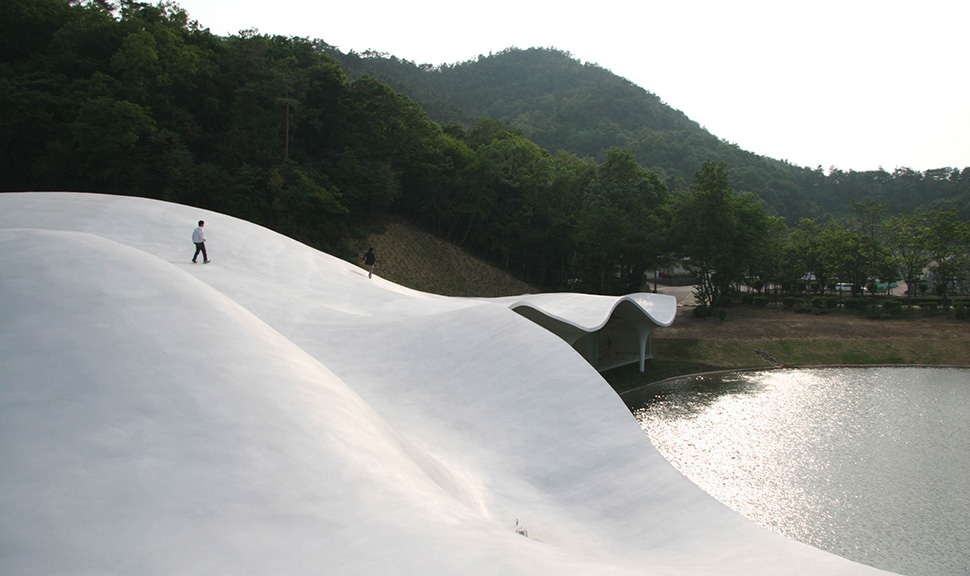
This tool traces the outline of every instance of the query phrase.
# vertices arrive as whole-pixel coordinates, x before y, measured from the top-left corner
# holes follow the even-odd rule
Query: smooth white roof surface
[[[668,295],[640,293],[617,297],[612,296],[572,293],[545,293],[493,299],[497,302],[507,302],[510,308],[529,307],[539,311],[548,316],[570,324],[586,332],[591,332],[601,329],[608,321],[618,306],[625,302],[631,303],[656,325],[664,327],[672,324],[676,315],[676,297]]]
[[[3,193],[0,201],[0,574],[283,574],[482,574],[608,575],[613,574],[877,574],[873,570],[772,533],[743,518],[702,492],[659,455],[615,392],[567,343],[509,309],[508,303],[440,297],[409,290],[251,223],[203,210],[148,199],[73,193]],[[191,233],[200,218],[206,221],[210,265],[192,264]],[[544,306],[570,306],[550,297]],[[529,537],[516,533],[516,520]]]

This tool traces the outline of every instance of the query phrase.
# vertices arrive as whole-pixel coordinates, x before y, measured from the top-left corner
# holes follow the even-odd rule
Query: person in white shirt
[[[196,250],[192,260],[193,263],[197,263],[197,258],[200,252],[202,253],[204,259],[204,263],[208,263],[210,262],[207,256],[206,248],[205,244],[204,221],[200,220],[197,227],[192,234],[192,240],[196,247]]]

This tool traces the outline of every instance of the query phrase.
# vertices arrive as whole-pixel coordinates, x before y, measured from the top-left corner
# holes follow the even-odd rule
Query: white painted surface
[[[496,302],[507,303],[510,309],[526,306],[542,312],[548,316],[575,326],[587,332],[593,332],[605,326],[616,307],[625,301],[633,304],[658,326],[668,326],[672,324],[676,315],[677,300],[674,296],[660,294],[638,293],[620,297],[574,293],[545,293],[492,299]]]
[[[732,512],[687,481],[658,454],[616,394],[566,343],[496,302],[448,298],[411,291],[257,226],[224,215],[151,200],[84,194],[0,194],[0,574],[875,574],[879,572],[772,534]],[[191,231],[204,218],[212,264],[191,264]],[[529,531],[528,539],[514,532],[516,520]]]

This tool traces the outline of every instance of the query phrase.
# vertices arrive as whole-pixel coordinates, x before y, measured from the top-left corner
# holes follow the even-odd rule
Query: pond
[[[624,399],[658,449],[681,472],[720,501],[769,529],[859,562],[909,576],[970,575],[970,370],[954,368],[828,368],[759,371],[684,378],[660,383],[626,395]]]

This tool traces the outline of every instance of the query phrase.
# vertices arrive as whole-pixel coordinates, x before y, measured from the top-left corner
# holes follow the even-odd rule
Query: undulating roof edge
[[[587,332],[593,332],[602,328],[610,319],[618,307],[625,302],[630,303],[652,322],[662,327],[671,326],[676,316],[677,301],[675,296],[649,293],[635,293],[622,296],[610,296],[576,293],[542,293],[495,299],[493,301],[504,303],[512,310],[521,307],[529,307],[549,317],[568,324]]]

